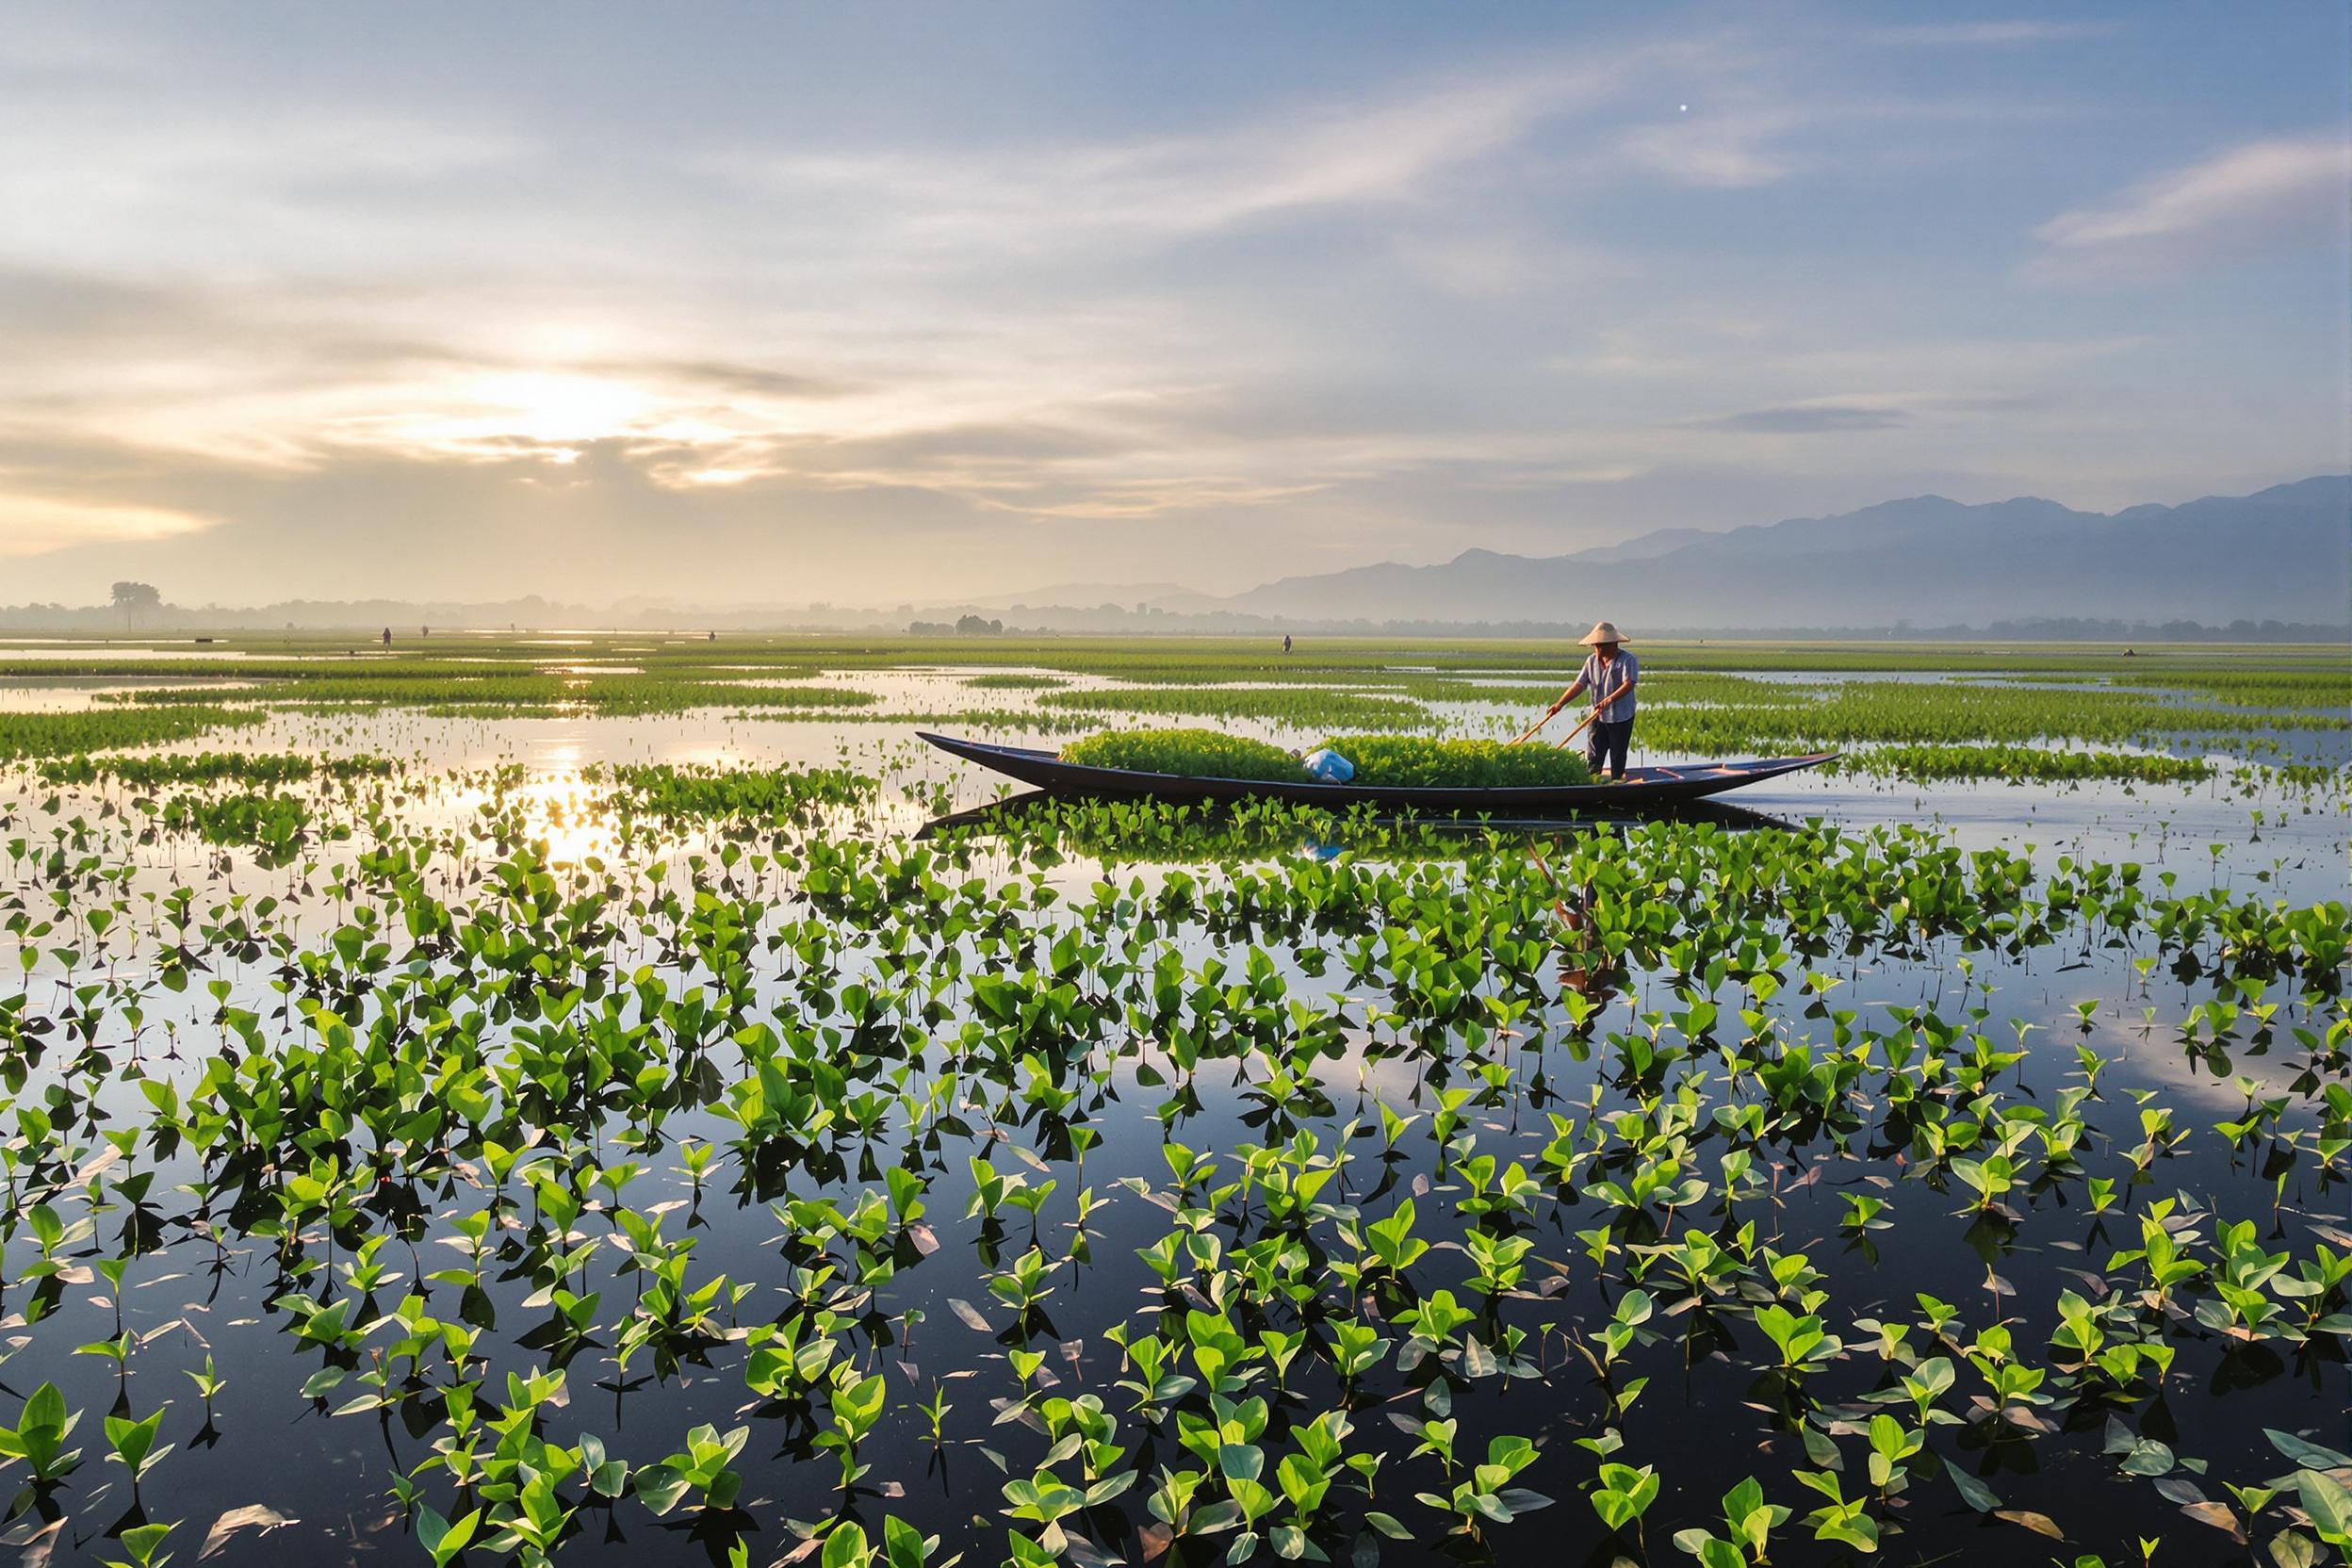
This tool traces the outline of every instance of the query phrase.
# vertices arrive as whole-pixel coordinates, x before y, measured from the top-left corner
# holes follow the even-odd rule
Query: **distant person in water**
[[[383,646],[389,648],[392,644],[392,633],[387,625],[382,631],[381,639]]]
[[[1635,716],[1639,665],[1636,657],[1622,647],[1624,640],[1612,622],[1602,620],[1579,642],[1592,648],[1576,678],[1545,713],[1548,719],[1582,694],[1591,693],[1597,706],[1597,715],[1590,725],[1585,750],[1592,776],[1623,779]]]
[[[1286,656],[1292,652],[1293,643],[1291,634],[1285,633],[1282,640],[1282,650]]]

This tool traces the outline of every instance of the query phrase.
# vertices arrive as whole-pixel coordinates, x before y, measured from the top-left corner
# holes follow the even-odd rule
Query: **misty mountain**
[[[2352,476],[2324,476],[2237,497],[2089,514],[2034,497],[1973,506],[1929,495],[1843,514],[1707,532],[1679,528],[1571,556],[1528,557],[1472,549],[1441,565],[1381,564],[1279,580],[1220,601],[1232,612],[1315,621],[1576,622],[1605,615],[1635,628],[1882,627],[1902,622],[1943,626],[2058,617],[2141,622],[2273,620],[2341,627],[2352,619]]]
[[[1640,637],[1669,632],[1879,634],[1905,626],[1921,634],[2104,639],[2205,635],[2335,637],[2352,623],[2352,476],[2326,476],[2241,496],[2097,514],[2032,497],[1973,506],[1929,495],[1847,513],[1712,531],[1677,527],[1569,554],[1537,558],[1474,548],[1439,566],[1386,564],[1284,580],[1221,599],[1168,583],[1069,583],[959,603],[885,607],[679,604],[643,596],[598,608],[532,596],[494,602],[290,601],[240,609],[169,603],[148,610],[34,604],[0,608],[0,631],[61,630],[114,634],[232,629],[607,629],[751,631],[795,629],[904,632],[911,618],[951,622],[970,612],[1032,631],[1266,634],[1390,630],[1429,634],[1557,635],[1608,615]]]
[[[1575,561],[1598,563],[1650,559],[1715,536],[1707,531],[1690,527],[1678,527],[1657,531],[1609,546],[1597,547],[1576,552],[1567,558]]]

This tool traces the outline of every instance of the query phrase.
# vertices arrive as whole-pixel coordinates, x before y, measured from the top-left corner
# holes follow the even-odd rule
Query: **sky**
[[[2347,11],[2339,0],[2181,6],[1056,4],[412,4],[16,8],[0,42],[0,602],[98,602],[124,576],[188,605],[373,596],[758,605],[923,603],[1057,584],[1173,584],[1212,594],[1375,561],[1442,562],[1468,547],[1555,555],[1666,527],[1726,528],[1932,492],[1973,503],[2032,493],[2093,510],[2236,493],[2347,467]]]

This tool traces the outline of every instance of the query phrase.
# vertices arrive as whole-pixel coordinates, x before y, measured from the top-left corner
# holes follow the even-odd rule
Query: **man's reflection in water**
[[[1609,1004],[1618,994],[1619,972],[1605,945],[1596,939],[1591,917],[1592,896],[1590,887],[1563,888],[1541,852],[1531,849],[1529,853],[1553,889],[1561,933],[1558,956],[1558,973],[1563,988],[1578,993],[1593,1004],[1596,1010]]]

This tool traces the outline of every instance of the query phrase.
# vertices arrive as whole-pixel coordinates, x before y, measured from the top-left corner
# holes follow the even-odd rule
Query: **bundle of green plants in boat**
[[[1106,731],[1066,745],[1061,754],[1064,761],[1086,766],[1179,776],[1298,782],[1306,776],[1298,756],[1275,744],[1202,728]]]
[[[1591,782],[1589,770],[1581,755],[1542,744],[1511,745],[1489,740],[1439,740],[1417,736],[1360,734],[1331,737],[1325,744],[1354,765],[1353,783],[1383,787],[1491,788],[1576,786]]]
[[[1511,746],[1490,741],[1360,734],[1332,737],[1325,745],[1352,764],[1354,783],[1388,787],[1478,788],[1580,785],[1591,781],[1584,760],[1573,753],[1534,745]],[[1075,742],[1062,750],[1063,760],[1089,766],[1180,776],[1298,782],[1309,776],[1299,757],[1279,746],[1204,728],[1114,730]]]

